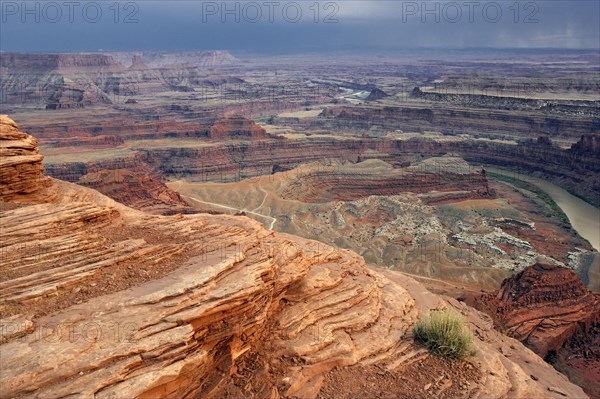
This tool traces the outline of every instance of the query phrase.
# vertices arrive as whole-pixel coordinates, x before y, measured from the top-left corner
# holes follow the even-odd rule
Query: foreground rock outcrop
[[[484,295],[481,299],[493,315],[499,327],[510,335],[524,342],[537,353],[544,357],[549,351],[558,351],[569,338],[579,331],[586,333],[594,323],[600,323],[600,294],[588,290],[578,276],[571,270],[554,265],[536,264],[504,281],[497,293]]]
[[[436,390],[459,384],[468,397],[526,398],[537,397],[587,397],[580,389],[515,340],[503,337],[492,328],[492,321],[466,305],[434,295],[413,280],[399,273],[370,270],[359,255],[312,241],[265,230],[262,225],[246,217],[200,215],[154,216],[126,207],[89,188],[52,179],[29,204],[18,203],[3,194],[2,229],[0,233],[1,266],[0,294],[1,351],[0,398],[21,397],[55,398],[62,397],[126,398],[251,396],[268,398],[289,397],[316,397],[332,378],[331,372],[353,366],[377,367],[400,382],[404,369],[430,356],[412,341],[410,330],[421,313],[450,306],[463,314],[475,335],[476,356],[456,366],[478,371],[460,374],[469,380],[459,382],[456,375],[430,376]],[[7,140],[16,125],[5,118],[0,126],[0,140]],[[21,176],[12,174],[12,181],[2,183],[2,189],[20,181]],[[425,388],[413,385],[411,389],[427,395]]]
[[[496,294],[485,294],[473,301],[474,306],[488,313],[494,318],[497,328],[524,343],[535,352],[569,376],[594,397],[600,393],[600,346],[600,293],[588,290],[578,276],[571,270],[554,265],[536,264],[505,280]]]
[[[0,194],[5,201],[12,200],[21,195],[35,193],[44,187],[47,183],[47,178],[43,176],[42,172],[44,168],[42,164],[43,156],[40,155],[37,146],[37,140],[26,133],[20,131],[15,123],[11,119],[4,115],[0,115],[0,124],[2,127],[2,139],[0,142]]]

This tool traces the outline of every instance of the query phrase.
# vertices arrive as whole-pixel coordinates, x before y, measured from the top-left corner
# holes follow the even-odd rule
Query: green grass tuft
[[[473,336],[464,326],[464,322],[461,316],[445,309],[441,311],[435,311],[425,318],[417,323],[413,329],[416,343],[418,342],[427,348],[431,352],[441,357],[455,359],[459,359],[476,354],[471,347]]]

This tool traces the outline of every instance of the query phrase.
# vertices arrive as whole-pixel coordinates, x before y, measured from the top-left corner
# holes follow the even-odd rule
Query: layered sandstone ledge
[[[44,169],[42,164],[43,156],[40,155],[37,146],[37,140],[26,133],[19,131],[18,127],[15,122],[5,115],[0,115],[0,194],[4,200],[13,200],[23,195],[34,193],[38,191],[47,184],[47,179],[41,174]]]
[[[464,315],[475,335],[476,356],[468,360],[479,376],[464,390],[468,397],[505,398],[562,397],[585,398],[584,392],[512,338],[504,338],[492,328],[492,321],[466,305],[440,298],[403,274],[370,270],[359,255],[298,237],[266,231],[261,224],[245,217],[197,215],[167,217],[146,214],[120,204],[91,189],[52,179],[28,205],[16,204],[2,194],[2,202],[13,208],[2,213],[0,304],[2,330],[0,397],[92,397],[99,398],[216,397],[237,378],[242,359],[260,352],[265,366],[262,373],[252,374],[248,383],[258,387],[254,397],[316,397],[326,374],[335,367],[376,365],[384,370],[401,373],[403,368],[430,355],[414,345],[410,331],[418,316],[434,308],[453,307]],[[2,188],[21,178],[18,174]]]
[[[435,202],[435,198],[450,195],[454,198],[491,198],[495,195],[489,188],[485,171],[475,169],[459,158],[451,157],[440,157],[429,159],[417,165],[400,169],[379,160],[369,160],[355,164],[321,167],[304,175],[294,176],[280,190],[281,198],[298,200],[307,203],[323,203],[333,201],[350,201],[376,195],[388,196],[408,192],[423,194],[434,193],[424,199],[428,202]]]

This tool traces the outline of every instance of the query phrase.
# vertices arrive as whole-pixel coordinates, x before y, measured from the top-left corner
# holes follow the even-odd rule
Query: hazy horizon
[[[372,49],[354,50],[350,50],[334,49],[327,52],[336,54],[364,54],[369,55],[420,52],[474,52],[478,51],[485,52],[510,53],[508,52],[523,53],[549,53],[554,52],[575,53],[598,52],[597,48],[554,48],[550,47],[542,48],[480,47],[466,47],[460,48],[438,47],[416,47],[412,48],[385,50]],[[51,50],[0,50],[0,53],[49,54],[73,54],[130,53],[174,53],[197,52],[211,52],[215,51],[228,52],[233,56],[240,55],[270,55],[275,56],[282,55],[286,56],[319,55],[323,54],[318,51],[310,51],[289,53],[283,52],[271,52],[263,53],[259,51],[231,50],[224,48],[192,48],[181,50],[165,49],[159,49],[145,50],[132,48],[125,50],[108,49],[88,50],[59,50],[55,51]]]

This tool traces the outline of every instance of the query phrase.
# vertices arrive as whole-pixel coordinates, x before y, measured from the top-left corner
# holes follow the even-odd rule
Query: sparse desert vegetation
[[[467,356],[474,355],[475,351],[472,347],[473,335],[466,329],[463,318],[455,312],[445,309],[433,311],[418,322],[413,329],[415,341],[423,345],[431,352],[441,357],[455,359],[461,359]]]

